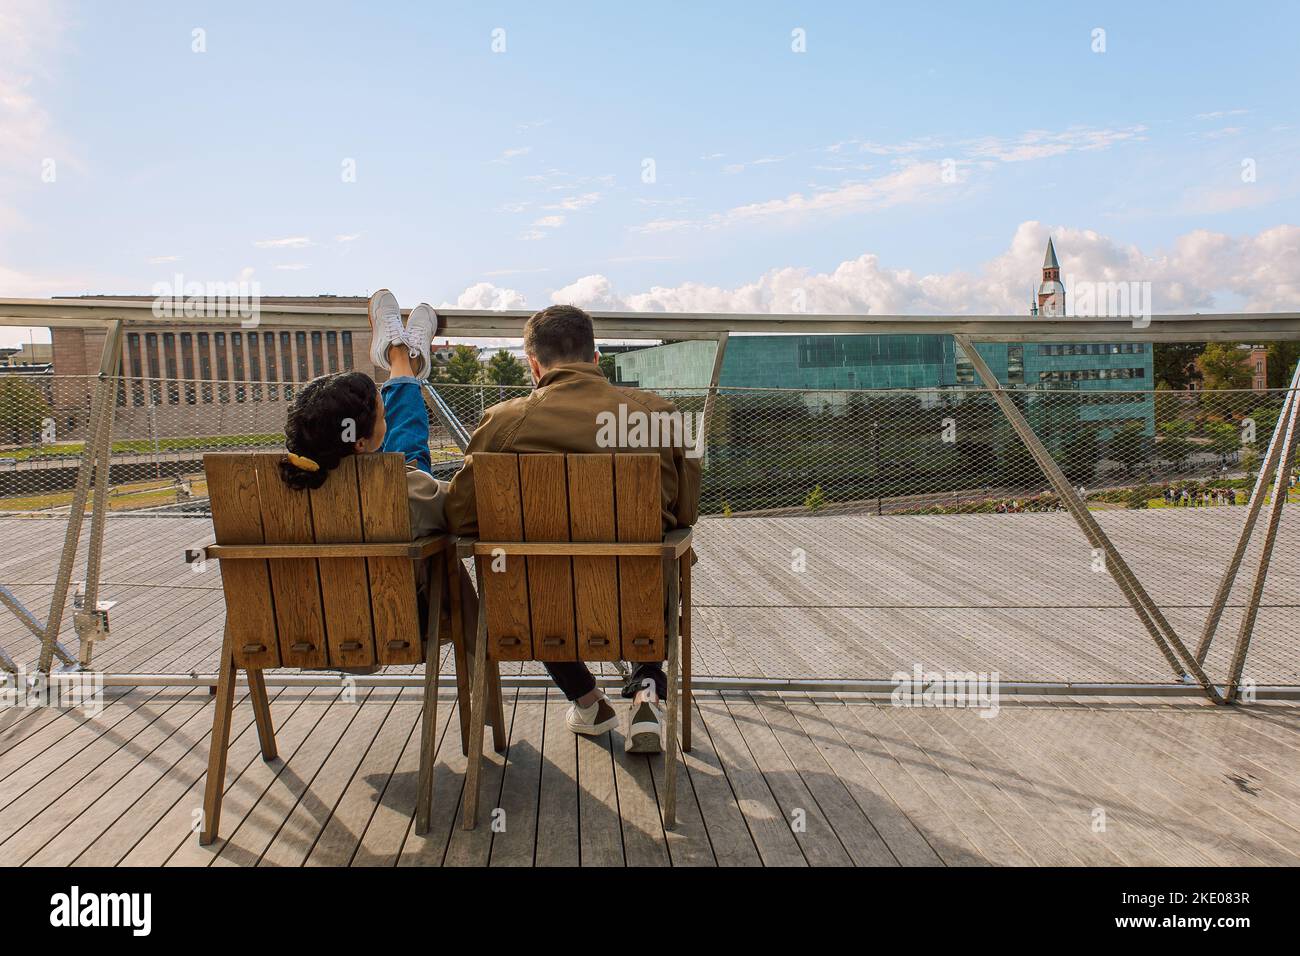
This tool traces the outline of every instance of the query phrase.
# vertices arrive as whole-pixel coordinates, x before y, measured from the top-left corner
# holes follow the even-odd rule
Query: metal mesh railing
[[[708,406],[695,579],[695,672],[725,676],[883,678],[915,667],[1000,674],[1003,680],[1168,683],[1174,676],[1103,565],[986,389],[829,391],[734,389],[676,389],[662,393],[698,422]],[[1251,485],[1285,397],[1284,391],[1119,391],[1014,389],[1013,401],[1185,642],[1194,645],[1244,521]],[[111,637],[96,654],[96,667],[123,672],[175,672],[214,667],[222,610],[219,570],[196,574],[180,562],[180,549],[209,533],[202,456],[206,451],[280,449],[291,384],[121,379],[116,388],[101,596],[117,601]],[[71,504],[96,378],[41,376],[0,379],[0,503],[5,583],[43,618]],[[1299,684],[1300,520],[1284,509],[1245,676],[1261,684]],[[468,432],[494,403],[528,393],[524,387],[438,385],[438,394]],[[1259,544],[1251,544],[1206,667],[1221,679],[1246,603]],[[0,615],[0,645],[16,659],[33,659],[31,636],[13,615]],[[436,466],[449,476],[462,457],[449,431],[434,419],[430,435]]]

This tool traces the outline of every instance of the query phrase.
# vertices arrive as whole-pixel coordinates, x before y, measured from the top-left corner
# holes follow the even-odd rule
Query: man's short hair
[[[524,327],[524,346],[526,353],[533,356],[543,368],[573,362],[592,362],[595,352],[594,330],[591,318],[584,310],[572,305],[552,305],[533,314]]]

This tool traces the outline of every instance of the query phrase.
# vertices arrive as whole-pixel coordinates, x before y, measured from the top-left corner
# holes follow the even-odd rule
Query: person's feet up
[[[430,366],[430,354],[431,342],[437,333],[440,323],[439,318],[431,306],[426,303],[421,303],[411,310],[408,316],[403,337],[404,343],[408,346],[416,376],[421,378],[426,375]]]
[[[655,754],[663,751],[660,712],[657,701],[643,694],[638,694],[628,709],[628,726],[625,738],[625,751],[631,753]]]
[[[592,736],[597,736],[615,728],[618,723],[617,715],[607,698],[602,695],[596,702],[586,707],[580,707],[576,702],[572,702],[566,714],[566,726],[574,733]]]
[[[368,305],[368,316],[371,329],[371,340],[370,357],[373,365],[386,371],[392,370],[387,355],[390,346],[397,342],[405,342],[405,333],[399,305],[393,293],[387,289],[380,289],[370,297]]]

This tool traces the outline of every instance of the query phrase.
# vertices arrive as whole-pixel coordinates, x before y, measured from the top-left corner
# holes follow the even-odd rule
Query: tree
[[[814,513],[824,507],[826,503],[826,499],[820,485],[816,485],[806,497],[804,501],[804,507]]]
[[[524,364],[505,349],[500,349],[489,361],[485,373],[487,382],[502,386],[521,386],[527,383],[527,370]]]
[[[1240,451],[1240,432],[1234,425],[1224,422],[1212,422],[1207,427],[1212,451],[1220,456],[1221,461],[1226,461],[1227,457]]]
[[[482,370],[478,360],[478,352],[475,346],[461,344],[455,346],[451,357],[441,371],[439,381],[454,384],[475,384],[481,380]]]
[[[1267,387],[1272,388],[1287,388],[1296,365],[1300,358],[1300,342],[1287,341],[1267,343]]]
[[[602,372],[610,382],[616,381],[616,360],[613,354],[607,355],[601,354],[599,361],[599,366]]]
[[[0,432],[9,443],[18,444],[35,440],[45,418],[49,416],[50,410],[38,386],[17,377],[7,376],[0,378]]]
[[[1174,390],[1188,390],[1201,381],[1203,375],[1197,365],[1197,361],[1205,347],[1205,343],[1162,343],[1154,345],[1153,358],[1153,373],[1157,386],[1163,385]]]
[[[1214,342],[1207,344],[1198,361],[1206,389],[1216,390],[1231,389],[1245,389],[1251,387],[1253,376],[1249,364],[1247,352],[1238,348],[1236,343],[1224,342]]]
[[[1159,457],[1171,463],[1176,469],[1181,467],[1194,450],[1194,444],[1186,437],[1190,430],[1190,423],[1180,420],[1175,420],[1163,423],[1158,427],[1161,435],[1157,445],[1157,453]]]
[[[1100,456],[1100,445],[1095,431],[1091,427],[1084,426],[1076,429],[1066,442],[1063,449],[1062,470],[1073,485],[1092,481]]]
[[[1113,434],[1107,444],[1107,457],[1123,465],[1127,474],[1135,466],[1147,460],[1149,440],[1145,433],[1145,424],[1139,420],[1125,424]]]

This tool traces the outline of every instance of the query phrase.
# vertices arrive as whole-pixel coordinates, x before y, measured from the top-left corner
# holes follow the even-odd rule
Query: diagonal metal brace
[[[1219,702],[1223,699],[1196,659],[1187,649],[1086,506],[969,339],[963,335],[953,336],[990,391],[994,399],[1092,545],[1104,552],[1107,568],[1180,681],[1189,673],[1198,682],[1212,701]],[[1181,667],[1171,648],[1175,649],[1186,667]]]

